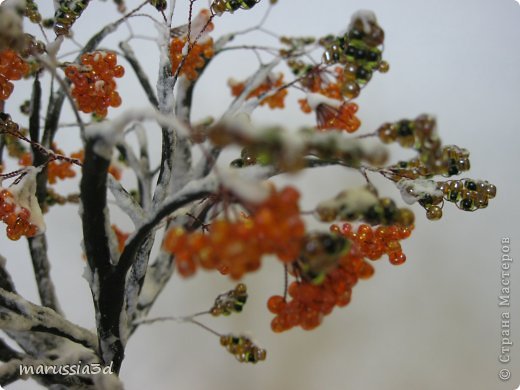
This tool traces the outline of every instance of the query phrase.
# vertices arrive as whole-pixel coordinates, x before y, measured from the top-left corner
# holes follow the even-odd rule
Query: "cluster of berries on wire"
[[[17,205],[16,201],[13,195],[9,190],[1,188],[0,191],[0,219],[7,225],[6,232],[8,238],[14,241],[18,240],[23,236],[32,237],[38,233],[38,227],[30,222],[30,212],[27,208]]]
[[[384,143],[392,143],[397,142],[401,146],[405,148],[413,148],[418,152],[418,156],[407,161],[402,161],[391,167],[392,172],[400,178],[416,179],[416,178],[434,175],[442,175],[447,177],[459,174],[470,169],[469,153],[466,149],[453,145],[443,146],[437,131],[436,121],[433,117],[423,114],[412,120],[405,119],[392,123],[386,123],[380,126],[377,132],[379,139]]]
[[[392,264],[397,265],[402,264],[406,259],[399,241],[410,236],[413,226],[408,227],[399,225],[371,227],[361,223],[356,232],[350,223],[345,223],[341,228],[337,225],[331,225],[332,237],[324,234],[314,235],[313,240],[317,237],[323,242],[325,251],[319,253],[314,250],[318,246],[314,241],[310,246],[314,251],[308,249],[309,243],[304,244],[300,258],[293,264],[291,273],[296,276],[297,280],[291,283],[288,288],[289,300],[279,295],[272,296],[268,301],[267,305],[269,310],[276,315],[271,322],[271,328],[276,332],[282,332],[298,325],[305,330],[311,330],[320,325],[324,316],[330,314],[335,306],[342,307],[347,305],[350,301],[353,288],[359,279],[368,279],[374,274],[374,268],[366,260],[377,260],[386,254]],[[336,258],[330,256],[336,253]]]
[[[262,361],[266,359],[266,351],[263,349],[256,346],[250,338],[246,336],[222,335],[220,338],[220,342],[222,346],[226,348],[228,352],[235,356],[238,361],[242,363],[255,363]]]
[[[14,86],[11,80],[19,80],[28,74],[30,70],[29,64],[25,61],[13,50],[8,49],[0,52],[0,101],[4,101],[8,99],[13,92]]]
[[[188,36],[175,37],[171,40],[169,49],[172,68],[172,73],[185,76],[188,80],[193,81],[199,77],[200,72],[205,66],[209,59],[213,58],[214,52],[214,44],[213,39],[204,34],[212,31],[214,26],[209,20],[209,10],[202,10],[197,18],[201,20],[207,20],[204,31],[201,32],[201,36],[194,39],[192,36],[188,42]]]
[[[346,34],[339,36],[330,35],[319,39],[318,43],[325,48],[323,56],[323,65],[316,66],[293,58],[292,54],[299,51],[302,45],[314,44],[314,40],[282,37],[281,43],[289,46],[289,49],[283,49],[280,54],[288,58],[287,63],[295,75],[299,77],[299,83],[303,90],[309,93],[307,98],[299,100],[302,111],[308,113],[315,111],[317,118],[317,129],[322,130],[334,129],[346,131],[350,133],[355,132],[360,126],[360,121],[355,115],[359,107],[350,101],[359,95],[363,86],[369,82],[374,71],[388,72],[388,64],[382,60],[382,50],[384,39],[384,32],[378,24],[374,15],[368,13],[363,15],[354,15]],[[322,99],[316,99],[316,95],[322,96]]]
[[[261,106],[266,105],[272,109],[280,108],[281,109],[285,108],[285,98],[288,93],[287,89],[283,88],[284,84],[284,76],[281,72],[277,75],[270,73],[266,78],[266,80],[257,87],[252,90],[245,98],[249,99],[266,95],[260,102]],[[232,96],[236,97],[243,93],[246,86],[246,82],[240,82],[233,79],[228,80],[228,86],[230,87]]]
[[[75,177],[76,174],[72,167],[73,165],[71,161],[59,159],[55,159],[48,162],[47,167],[47,179],[50,184],[55,184],[58,179],[63,180]],[[32,159],[32,155],[30,152],[26,152],[21,155],[19,161],[19,165],[24,166],[31,166],[33,163]],[[54,143],[51,150],[58,155],[64,156],[63,151],[58,148]]]
[[[57,35],[68,35],[72,26],[75,22],[81,15],[88,5],[91,0],[62,0],[58,2],[58,6],[55,12],[54,19],[54,30]]]
[[[479,180],[465,179],[463,180],[453,180],[445,182],[438,182],[437,187],[442,193],[445,200],[455,203],[461,209],[465,211],[474,211],[482,208],[486,208],[490,199],[493,199],[496,195],[496,186],[484,180]]]
[[[287,290],[290,300],[278,295],[270,297],[267,303],[268,310],[275,315],[271,323],[272,331],[279,333],[299,325],[303,330],[311,330],[320,325],[324,316],[330,314],[336,306],[341,307],[345,306],[350,302],[352,290],[359,279],[365,279],[371,277],[374,272],[373,267],[361,257],[355,257],[351,254],[349,241],[337,234],[332,235],[318,234],[318,236],[310,236],[311,240],[304,244],[300,258],[291,265],[291,273],[298,279],[290,284]],[[316,238],[322,241],[324,252],[314,250]],[[335,248],[331,251],[326,249]],[[339,248],[344,248],[338,252]]]
[[[378,226],[374,228],[366,224],[359,225],[356,232],[351,224],[345,223],[341,228],[337,225],[331,225],[331,231],[347,238],[352,242],[352,246],[350,254],[351,256],[367,258],[371,260],[378,260],[385,254],[387,255],[391,264],[396,265],[402,264],[406,261],[406,257],[402,250],[399,241],[408,238],[411,234],[413,226],[392,225],[390,226]]]
[[[215,300],[214,304],[210,310],[209,309],[210,314],[216,317],[221,315],[228,316],[234,313],[240,313],[243,309],[248,297],[247,288],[245,284],[239,282],[234,289],[227,292],[218,296]]]
[[[108,107],[119,107],[122,102],[120,95],[116,90],[117,85],[114,78],[121,78],[125,72],[123,66],[117,64],[117,55],[113,52],[95,51],[97,52],[83,54],[81,57],[81,65],[72,64],[66,67],[65,72],[67,77],[73,84],[72,95],[77,103],[79,110],[85,113],[94,113],[100,118],[105,118],[108,112]]]
[[[248,272],[256,271],[261,266],[261,259],[264,254],[275,254],[282,262],[289,263],[298,256],[305,227],[300,215],[300,210],[298,204],[299,194],[293,187],[287,187],[277,192],[274,188],[269,197],[258,205],[251,205],[249,209],[251,216],[233,221],[225,219],[213,221],[206,232],[188,232],[181,228],[174,228],[169,231],[165,239],[165,249],[175,255],[175,260],[179,273],[185,277],[194,274],[199,266],[205,269],[216,269],[234,279],[238,279]]]

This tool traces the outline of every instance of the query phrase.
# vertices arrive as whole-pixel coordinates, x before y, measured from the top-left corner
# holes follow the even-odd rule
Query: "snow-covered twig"
[[[61,314],[62,313],[51,277],[50,272],[50,263],[47,254],[47,242],[45,234],[41,234],[34,237],[28,238],[29,249],[33,265],[38,291],[42,305],[48,307]]]
[[[68,321],[52,309],[36,305],[26,300],[17,294],[0,288],[0,328],[4,330],[20,331],[25,332],[43,332],[48,333],[66,338],[74,342],[85,346],[97,352],[97,339],[95,335],[89,331]]]

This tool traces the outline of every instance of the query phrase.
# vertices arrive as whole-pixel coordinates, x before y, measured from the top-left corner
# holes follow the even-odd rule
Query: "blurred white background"
[[[499,193],[487,209],[465,214],[447,203],[442,221],[428,222],[421,207],[415,207],[417,222],[412,238],[403,243],[409,261],[397,268],[383,259],[376,263],[376,275],[356,286],[350,306],[334,311],[319,328],[309,333],[296,329],[281,334],[272,333],[265,303],[269,296],[281,292],[284,283],[280,263],[266,259],[261,271],[246,278],[251,297],[243,314],[222,319],[210,319],[205,322],[222,333],[248,331],[268,352],[268,360],[255,366],[241,365],[219,345],[218,338],[194,326],[162,323],[141,327],[129,342],[121,376],[127,389],[296,389],[300,390],[331,389],[398,390],[407,389],[515,389],[520,383],[520,234],[519,179],[520,115],[520,5],[513,0],[461,0],[457,1],[383,0],[346,1],[334,0],[279,0],[264,27],[281,34],[320,36],[345,30],[352,13],[359,9],[373,9],[386,33],[385,57],[392,67],[387,75],[376,74],[358,101],[364,131],[371,131],[384,122],[430,113],[437,116],[440,134],[445,144],[456,144],[471,150],[472,169],[466,176],[487,179],[496,184]],[[70,320],[90,328],[94,326],[92,303],[88,286],[82,275],[80,223],[76,206],[54,207],[47,217],[52,272],[63,307]],[[226,83],[227,77],[244,78],[258,65],[253,53],[233,51],[216,59],[196,90],[194,118],[221,114],[231,100]],[[152,316],[188,314],[210,307],[216,295],[234,285],[220,274],[199,272],[195,278],[184,280],[174,277],[153,309]],[[500,310],[499,306],[501,237],[510,237],[513,258],[511,323],[514,345],[510,364],[511,380],[505,384],[499,380]],[[305,177],[288,177],[304,190],[303,209],[311,209],[316,202],[346,187],[363,183],[362,176],[336,169],[316,171]],[[38,299],[25,241],[11,242],[0,235],[1,252],[21,294],[38,303]],[[93,1],[76,26],[76,40],[82,42],[117,16],[112,2]],[[265,11],[267,0],[263,0],[256,8],[215,19],[214,36],[258,23]],[[300,97],[295,90],[290,100],[292,108],[278,113],[262,108],[254,116],[261,123],[283,123],[292,128],[313,123],[314,117],[301,115],[294,100]],[[128,66],[125,78],[118,83],[125,109],[147,105]],[[132,40],[132,44],[155,84],[158,61],[156,44],[148,40]],[[23,121],[14,103],[28,94],[30,83],[15,82],[15,93],[7,108],[16,120]],[[61,132],[57,143],[69,152],[80,147],[76,130],[68,128]],[[133,18],[134,33],[154,37],[157,33],[147,18]],[[237,43],[276,44],[274,38],[258,33],[242,37]],[[101,46],[117,49],[117,43],[129,35],[124,25]],[[185,23],[188,0],[177,0],[176,24]],[[382,193],[399,199],[397,189],[373,176]],[[34,381],[14,383],[12,389],[38,389]],[[117,212],[113,213],[127,231],[132,225]],[[50,15],[51,2],[39,2],[44,15]],[[156,156],[161,144],[157,135],[151,144]],[[76,189],[71,183],[57,187],[63,192]],[[131,174],[126,174],[124,181],[132,185]],[[140,2],[126,1],[129,9]]]

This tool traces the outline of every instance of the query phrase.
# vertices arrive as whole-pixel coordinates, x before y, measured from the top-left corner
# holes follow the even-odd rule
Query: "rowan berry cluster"
[[[68,178],[72,178],[76,176],[75,172],[72,168],[72,164],[70,161],[54,159],[47,164],[47,179],[50,184],[55,184],[58,179],[64,180]],[[33,164],[32,154],[29,152],[27,152],[22,154],[19,160],[19,165],[24,166],[29,166]],[[54,144],[52,150],[59,155],[64,155],[63,151],[57,148]]]
[[[254,89],[247,95],[246,99],[250,99],[254,97],[260,97],[271,92],[275,92],[267,96],[260,101],[260,106],[267,105],[272,109],[278,108],[282,109],[285,108],[285,98],[288,93],[287,88],[282,88],[284,84],[283,80],[284,76],[281,72],[277,75],[269,74],[263,83]],[[244,90],[247,82],[239,82],[230,78],[228,85],[231,89],[232,96],[239,96]]]
[[[246,273],[257,270],[261,264],[261,259],[264,254],[276,254],[281,261],[288,263],[294,260],[298,256],[305,228],[301,218],[298,204],[299,194],[293,187],[287,187],[279,191],[273,190],[270,196],[260,204],[255,206],[250,206],[252,214],[249,218],[240,219],[236,221],[218,220],[211,223],[208,234],[201,232],[189,233],[181,228],[175,228],[169,231],[165,239],[165,249],[175,255],[175,259],[179,273],[186,277],[194,274],[198,266],[207,269],[217,269],[223,274],[229,274],[231,278],[238,279]]]
[[[21,238],[21,236],[34,237],[38,232],[38,227],[30,222],[30,212],[27,208],[17,205],[15,198],[9,190],[1,188],[0,191],[0,219],[7,225],[6,229],[7,237],[12,240],[15,241]]]
[[[72,64],[66,67],[65,72],[67,77],[73,84],[72,94],[78,105],[79,110],[86,113],[94,113],[101,118],[105,118],[108,112],[108,107],[119,107],[122,102],[120,95],[116,90],[117,85],[113,78],[121,78],[125,72],[123,66],[117,64],[117,56],[114,52],[95,51],[97,52],[83,54],[81,57],[81,65]]]
[[[13,50],[7,50],[0,52],[0,101],[4,101],[8,99],[13,91],[14,86],[9,80],[18,80],[27,75],[30,69],[29,65]]]
[[[406,257],[402,250],[399,241],[409,237],[414,226],[407,227],[399,225],[387,226],[379,226],[375,228],[365,224],[359,225],[356,233],[350,223],[344,223],[341,228],[337,225],[331,225],[331,231],[347,238],[352,242],[352,247],[350,253],[351,256],[362,257],[372,260],[377,260],[384,254],[388,255],[390,263],[396,265],[400,265],[406,261]]]
[[[218,296],[215,300],[214,304],[210,310],[210,314],[214,316],[218,316],[222,315],[227,316],[234,312],[238,313],[242,311],[248,297],[246,285],[242,283],[238,283],[234,289],[227,292]]]
[[[204,67],[206,63],[214,54],[214,46],[212,38],[207,38],[202,42],[198,42],[192,45],[187,55],[185,51],[187,46],[187,37],[181,38],[173,38],[170,44],[170,55],[172,67],[172,72],[176,73],[184,57],[184,61],[179,72],[180,75],[184,75],[188,80],[193,81],[199,77],[199,71]]]
[[[318,67],[314,67],[307,72],[300,82],[303,88],[312,94],[306,98],[298,100],[301,110],[306,113],[316,112],[317,122],[317,129],[322,130],[335,129],[344,130],[350,133],[354,132],[360,127],[361,122],[355,115],[358,109],[357,103],[345,102],[343,97],[342,88],[345,82],[344,75],[344,70],[340,67],[336,67],[332,72]],[[293,67],[293,71],[303,66],[303,63],[295,61],[290,61],[288,65]],[[336,81],[331,82],[331,78]]]
[[[311,330],[320,325],[324,316],[330,314],[335,306],[341,307],[345,306],[350,302],[352,289],[360,278],[364,279],[372,276],[374,272],[373,267],[362,258],[347,254],[339,259],[336,266],[326,274],[325,278],[318,284],[304,280],[291,282],[287,292],[292,299],[288,301],[281,296],[276,295],[269,298],[267,305],[270,312],[276,314],[271,323],[272,331],[279,333],[299,325],[303,330]]]
[[[249,337],[245,336],[224,335],[220,337],[220,341],[221,345],[225,347],[239,362],[244,363],[256,363],[265,360],[266,356],[266,351],[263,349],[255,345]]]

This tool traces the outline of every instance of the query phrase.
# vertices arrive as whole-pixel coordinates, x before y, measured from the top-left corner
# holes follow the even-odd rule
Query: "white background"
[[[358,100],[364,131],[371,131],[383,122],[414,117],[423,112],[436,114],[443,143],[467,147],[471,152],[472,171],[466,176],[487,179],[498,186],[498,194],[487,209],[465,214],[447,203],[442,221],[428,222],[421,207],[415,207],[417,222],[412,238],[403,244],[409,261],[396,268],[383,259],[375,264],[376,273],[372,279],[357,284],[350,306],[335,310],[316,331],[308,332],[295,329],[280,335],[271,333],[265,303],[270,295],[280,293],[283,283],[280,263],[267,259],[261,271],[246,278],[251,296],[243,315],[205,321],[220,332],[248,331],[269,352],[267,361],[255,366],[240,365],[220,346],[217,338],[193,326],[163,323],[141,328],[129,342],[121,376],[127,389],[367,389],[514,389],[520,382],[520,269],[518,156],[520,104],[520,7],[514,0],[432,1],[407,0],[321,1],[280,0],[265,25],[269,29],[286,35],[321,35],[344,31],[353,12],[361,8],[374,10],[386,33],[385,56],[392,66],[388,75],[377,74]],[[53,278],[69,319],[89,328],[94,324],[90,292],[82,274],[79,220],[75,206],[55,208],[47,217]],[[232,287],[232,283],[218,274],[201,272],[194,278],[185,281],[174,277],[153,309],[152,315],[190,314],[210,306],[216,294]],[[245,78],[258,63],[252,53],[230,52],[202,77],[203,87],[196,90],[195,118],[222,113],[230,100],[226,77]],[[516,344],[510,365],[512,380],[504,385],[497,378],[500,335],[499,281],[500,238],[510,236],[513,257],[512,336]],[[303,209],[310,209],[317,201],[351,185],[363,184],[361,176],[333,169],[313,173],[306,177],[288,178],[304,188]],[[1,254],[6,257],[19,292],[29,299],[38,301],[25,241],[11,242],[0,236]],[[80,43],[116,17],[113,4],[93,1],[77,26],[76,38]],[[263,15],[268,1],[264,0],[250,12],[240,11],[215,20],[214,36],[256,23]],[[275,113],[262,108],[254,117],[262,123],[281,122],[291,128],[312,123],[313,117],[299,113],[294,101],[301,96],[294,90],[290,110]],[[127,75],[119,88],[126,108],[147,105],[127,66]],[[157,49],[152,41],[131,41],[155,83],[157,68]],[[58,138],[59,145],[70,151],[78,148],[77,131],[66,128]],[[152,37],[157,33],[147,18],[134,19],[136,32]],[[262,33],[240,39],[240,43],[277,44],[273,39]],[[27,95],[31,84],[17,81],[13,101]],[[383,194],[398,198],[396,189],[374,177]],[[186,0],[178,1],[177,24],[186,21]],[[117,39],[107,39],[102,46],[112,48],[129,33],[123,26]],[[34,382],[17,382],[11,389],[38,388]],[[7,108],[17,120],[25,120],[14,113],[16,106],[9,101]],[[160,144],[156,136],[152,144],[156,156]],[[131,226],[125,219],[119,224],[129,230]],[[72,184],[59,187],[64,193]],[[139,2],[128,1],[129,9]],[[132,183],[129,173],[124,179]]]

